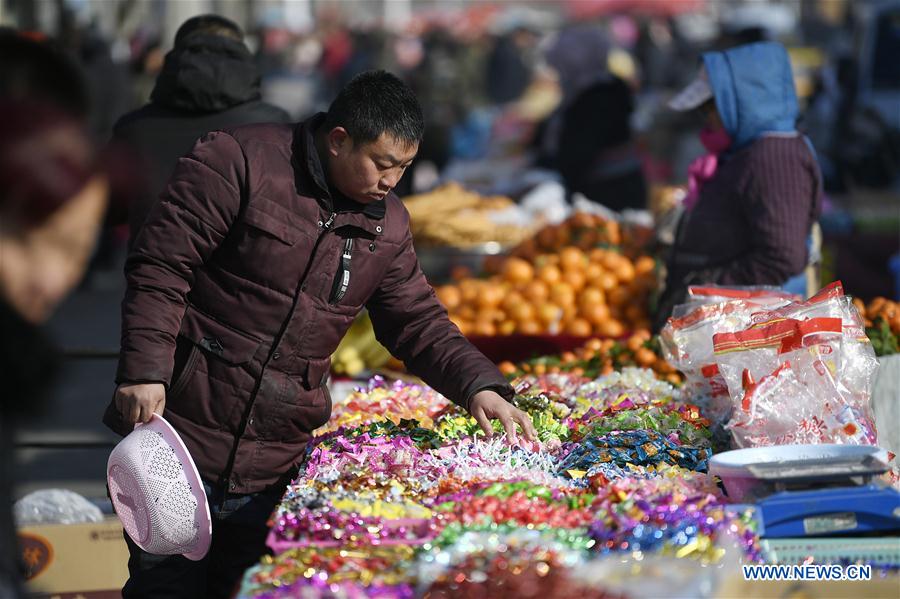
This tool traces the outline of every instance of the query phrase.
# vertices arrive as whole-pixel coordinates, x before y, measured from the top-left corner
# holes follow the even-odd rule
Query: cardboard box
[[[26,585],[27,591],[41,597],[56,599],[103,599],[121,596],[121,589],[128,577],[127,563],[128,551],[123,535],[123,529],[117,517],[109,517],[101,523],[32,526],[19,529],[18,534],[24,563],[28,569]]]

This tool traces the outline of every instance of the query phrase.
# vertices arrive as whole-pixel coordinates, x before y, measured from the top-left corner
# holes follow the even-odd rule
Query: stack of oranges
[[[900,303],[888,299],[883,297],[876,297],[866,305],[863,301],[857,298],[852,301],[857,308],[865,322],[865,327],[870,328],[876,325],[876,321],[881,320],[887,323],[890,330],[896,335],[900,335]]]
[[[533,262],[517,256],[506,258],[498,267],[499,272],[487,279],[464,278],[456,283],[436,288],[438,296],[463,334],[486,336],[518,334],[562,334],[587,337],[594,335],[607,338],[619,338],[627,332],[651,328],[647,313],[648,296],[656,285],[656,261],[645,255],[632,260],[614,250],[599,248],[586,251],[576,246],[567,246],[557,253],[537,255]]]
[[[634,366],[651,369],[657,378],[675,384],[683,382],[683,376],[662,357],[658,339],[652,337],[648,331],[638,331],[623,341],[592,339],[588,340],[584,345],[571,352],[565,352],[558,356],[549,356],[541,357],[517,364],[507,361],[499,364],[500,369],[508,378],[528,374],[542,375],[546,374],[567,373],[592,379],[610,374],[625,367]]]
[[[561,224],[545,226],[534,236],[524,241],[511,251],[510,255],[520,257],[533,262],[538,255],[559,253],[564,247],[571,246],[587,251],[597,247],[619,247],[627,255],[634,256],[640,253],[640,248],[653,238],[653,231],[633,225],[621,225],[617,221],[578,211]]]

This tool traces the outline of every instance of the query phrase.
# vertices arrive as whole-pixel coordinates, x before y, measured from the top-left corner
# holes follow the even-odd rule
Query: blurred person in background
[[[501,34],[495,39],[495,43],[488,56],[486,66],[487,70],[486,81],[488,99],[493,103],[499,105],[506,104],[519,99],[531,83],[534,66],[534,56],[539,40],[539,34],[530,23],[513,23],[508,32]]]
[[[147,166],[145,190],[130,206],[128,219],[133,243],[146,216],[156,202],[178,159],[189,151],[198,138],[210,131],[252,123],[269,122],[287,122],[290,116],[283,110],[261,100],[260,77],[254,60],[243,40],[243,32],[236,23],[216,15],[201,15],[187,20],[176,33],[174,47],[166,56],[164,65],[153,90],[149,104],[122,117],[115,125],[113,141],[128,145]]]
[[[798,107],[790,61],[784,47],[774,42],[760,42],[722,51],[703,53],[701,70],[696,79],[669,103],[677,111],[697,111],[706,122],[699,136],[708,153],[690,166],[688,195],[668,264],[667,278],[656,325],[660,328],[676,305],[683,302],[688,285],[696,284],[785,287],[789,291],[806,294],[804,272],[810,255],[808,241],[821,209],[823,189],[820,170],[809,141],[796,130]]]
[[[85,121],[88,105],[86,92],[77,67],[51,45],[23,38],[12,31],[0,32],[0,55],[15,59],[0,63],[0,258],[0,373],[5,387],[0,401],[0,597],[19,597],[21,570],[12,512],[12,462],[14,431],[17,421],[38,409],[58,367],[58,355],[40,328],[82,277],[94,247],[108,200],[108,178],[100,172]]]
[[[569,195],[577,192],[614,210],[646,208],[647,191],[640,161],[632,140],[630,117],[634,108],[633,93],[624,81],[610,72],[607,65],[609,43],[603,31],[592,25],[576,25],[563,29],[547,53],[547,62],[557,73],[562,96],[560,104],[545,127],[542,145],[542,164],[560,171]]]

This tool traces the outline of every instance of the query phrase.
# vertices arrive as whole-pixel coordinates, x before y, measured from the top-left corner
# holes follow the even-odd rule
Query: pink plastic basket
[[[140,424],[114,448],[108,460],[107,478],[113,506],[126,532],[137,545],[149,553],[160,555],[182,554],[189,559],[197,561],[205,556],[211,543],[212,527],[208,503],[198,471],[184,444],[172,426],[161,416],[154,414],[150,422],[144,425]]]

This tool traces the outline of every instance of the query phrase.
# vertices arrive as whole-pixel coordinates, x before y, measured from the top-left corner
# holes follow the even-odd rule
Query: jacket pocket
[[[185,312],[179,334],[189,340],[209,354],[215,355],[223,361],[233,365],[247,364],[254,356],[260,345],[261,341],[247,334],[232,328],[220,322],[189,305]]]
[[[307,391],[311,391],[319,388],[325,386],[330,372],[331,362],[330,358],[309,359],[305,358],[301,358],[297,360],[297,366],[293,374],[300,377],[302,387]]]
[[[261,231],[269,236],[273,237],[289,245],[294,245],[300,238],[304,234],[299,229],[286,222],[282,221],[253,205],[248,205],[245,210],[243,217],[243,222],[253,228]]]
[[[167,393],[167,399],[172,400],[178,398],[193,374],[201,357],[201,352],[198,346],[183,337],[179,336],[177,343],[175,355],[175,369],[170,387]]]
[[[240,416],[255,387],[256,379],[251,362],[262,343],[251,336],[230,327],[189,305],[185,311],[178,339],[180,345],[191,346],[183,367],[168,396],[167,409],[196,424],[214,430],[235,430],[239,423]]]

